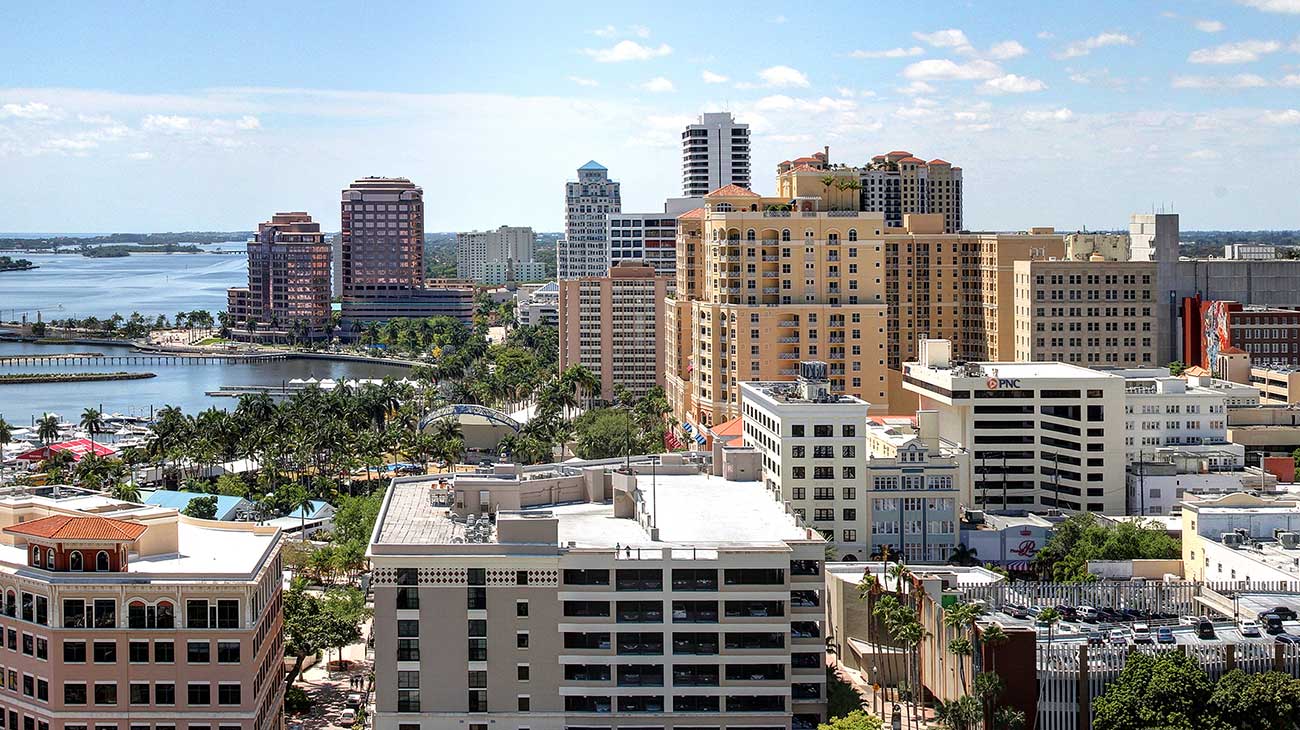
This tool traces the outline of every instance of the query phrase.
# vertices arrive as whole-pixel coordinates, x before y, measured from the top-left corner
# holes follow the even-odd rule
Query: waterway
[[[0,372],[154,372],[158,377],[142,380],[99,382],[0,385],[0,415],[12,424],[29,425],[44,413],[56,413],[75,423],[84,407],[95,407],[109,413],[143,416],[165,405],[178,406],[191,415],[212,406],[227,409],[234,408],[237,399],[205,395],[225,385],[279,385],[293,378],[400,378],[410,374],[407,369],[390,365],[310,359],[290,359],[255,364],[221,363],[200,364],[94,365],[45,364],[37,366],[0,363]],[[105,355],[127,355],[131,347],[111,345],[40,345],[32,343],[0,342],[0,355],[35,354],[54,354],[62,352],[99,352]],[[218,257],[235,259],[242,263],[241,257]],[[180,305],[187,310],[197,307]]]
[[[27,271],[0,272],[0,321],[19,321],[24,315],[33,322],[38,312],[44,320],[68,318],[108,317],[118,312],[125,317],[136,311],[152,319],[161,313],[171,318],[179,311],[208,310],[214,314],[226,308],[226,288],[247,285],[246,256],[238,253],[216,253],[220,251],[243,251],[244,243],[207,245],[203,254],[138,254],[115,258],[91,258],[74,253],[60,254],[14,253],[7,255],[30,260],[40,268]]]

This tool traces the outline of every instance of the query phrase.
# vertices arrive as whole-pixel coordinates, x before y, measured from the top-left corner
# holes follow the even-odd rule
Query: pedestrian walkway
[[[344,709],[351,706],[348,702],[349,694],[360,693],[363,707],[369,704],[373,690],[371,675],[373,664],[366,656],[364,639],[357,643],[343,648],[342,658],[348,662],[347,670],[330,672],[328,662],[322,661],[304,671],[296,684],[306,692],[311,702],[310,710],[302,716],[289,716],[288,725],[292,730],[321,730],[340,727],[337,720]],[[362,636],[369,636],[370,626],[368,621],[362,628]],[[370,712],[367,706],[366,727],[370,727]],[[331,651],[330,655],[337,661],[339,652]]]

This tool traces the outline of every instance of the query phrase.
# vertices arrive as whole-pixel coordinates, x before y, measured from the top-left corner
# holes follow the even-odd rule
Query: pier
[[[0,366],[130,365],[179,365],[238,364],[257,363],[288,360],[290,356],[286,354],[167,354],[147,353],[107,356],[100,353],[65,353],[46,355],[20,355],[0,356]]]

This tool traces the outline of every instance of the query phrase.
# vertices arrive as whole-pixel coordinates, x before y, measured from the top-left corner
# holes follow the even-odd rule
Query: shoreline
[[[148,372],[129,372],[121,371],[110,373],[97,373],[93,372],[77,373],[54,373],[48,374],[30,373],[0,374],[0,386],[7,385],[46,384],[111,381],[136,380],[158,377],[156,373]]]
[[[174,346],[170,347],[142,344],[135,341],[95,338],[80,338],[58,339],[11,333],[0,333],[0,342],[21,342],[29,344],[61,346],[66,345],[93,345],[126,347],[143,354],[200,355],[207,357],[222,357],[237,358],[251,355],[282,355],[289,359],[320,360],[385,365],[409,369],[425,363],[413,360],[390,358],[378,358],[345,353],[306,352],[268,348],[249,353],[243,352],[216,351],[191,346]]]

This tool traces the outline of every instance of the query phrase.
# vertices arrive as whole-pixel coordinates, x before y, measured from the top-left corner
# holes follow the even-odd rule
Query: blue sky
[[[276,210],[309,210],[332,231],[338,227],[338,191],[355,176],[404,174],[425,187],[430,231],[514,224],[556,231],[562,226],[563,183],[587,159],[598,159],[622,182],[625,210],[656,210],[680,189],[680,128],[702,111],[729,110],[753,127],[755,189],[770,194],[775,162],[830,146],[833,161],[856,164],[895,148],[964,167],[967,224],[978,229],[1121,227],[1129,213],[1163,205],[1183,214],[1183,228],[1300,228],[1300,0],[1071,3],[831,2],[800,6],[786,3],[410,3],[11,3],[0,7],[0,168],[0,231],[99,231],[251,228]]]

